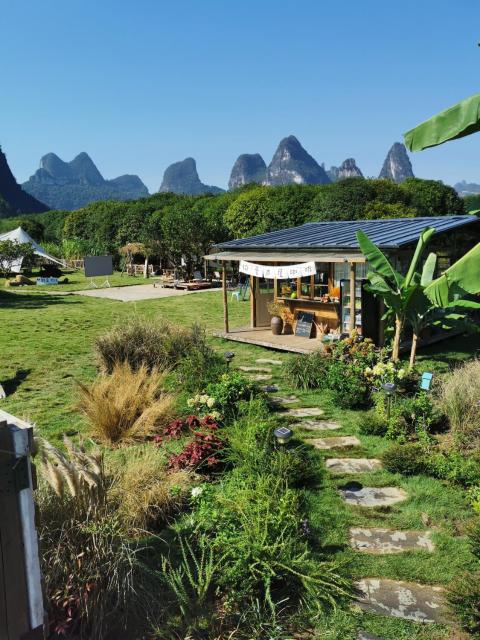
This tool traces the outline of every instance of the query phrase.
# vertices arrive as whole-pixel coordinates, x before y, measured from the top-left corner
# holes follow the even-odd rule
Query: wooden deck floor
[[[221,331],[215,331],[212,335],[218,337],[237,342],[241,342],[261,346],[272,349],[297,353],[309,353],[317,349],[321,349],[322,345],[320,341],[314,338],[310,339],[293,335],[273,335],[269,327],[260,327],[256,328],[246,327],[231,329],[228,333]]]

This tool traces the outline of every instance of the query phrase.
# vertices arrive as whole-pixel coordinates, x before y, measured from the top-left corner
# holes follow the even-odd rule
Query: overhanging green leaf
[[[395,270],[381,250],[372,242],[364,232],[360,230],[356,233],[360,248],[362,252],[365,256],[371,268],[385,278],[392,280],[399,289],[405,279]]]
[[[426,260],[422,271],[421,282],[422,287],[425,287],[432,282],[436,267],[437,261],[437,255],[434,253],[430,253]]]
[[[480,131],[480,94],[475,94],[440,113],[407,132],[404,135],[405,146],[411,151],[418,151],[469,135],[476,132]]]
[[[463,297],[467,294],[476,294],[480,292],[480,242],[468,252],[447,270],[438,278],[432,281],[425,289],[425,293],[434,304],[441,307],[446,307],[457,298],[459,299]]]

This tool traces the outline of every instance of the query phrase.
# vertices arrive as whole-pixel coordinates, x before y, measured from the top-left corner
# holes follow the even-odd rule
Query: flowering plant
[[[372,367],[366,367],[364,370],[364,374],[368,381],[375,385],[375,384],[379,385],[387,383],[396,383],[404,379],[407,371],[403,368],[399,367],[391,361],[387,362],[379,362]]]
[[[202,431],[194,431],[194,440],[188,443],[180,454],[171,456],[169,462],[169,467],[176,470],[183,469],[190,469],[195,468],[198,472],[202,466],[210,468],[218,466],[221,461],[220,453],[224,447],[224,441],[217,436],[214,432],[218,429],[218,425],[212,420],[207,418],[201,422]]]
[[[212,410],[216,403],[216,399],[208,394],[196,394],[195,396],[187,400],[188,407],[193,408],[197,413],[205,415],[209,415],[217,419],[221,418],[220,417],[220,413],[218,411]]]
[[[195,415],[190,415],[185,418],[176,420],[172,422],[164,429],[162,433],[155,436],[152,440],[157,444],[161,444],[164,440],[179,439],[181,435],[189,431],[192,431],[198,428],[205,427],[214,430],[218,428],[218,425],[213,415],[209,415],[201,418]]]

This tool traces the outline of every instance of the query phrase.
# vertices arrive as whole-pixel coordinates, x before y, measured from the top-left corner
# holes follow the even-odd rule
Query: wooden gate
[[[44,638],[44,614],[39,561],[38,543],[35,525],[35,517],[33,497],[32,469],[30,457],[33,443],[33,433],[32,426],[0,410],[0,640],[35,640]]]

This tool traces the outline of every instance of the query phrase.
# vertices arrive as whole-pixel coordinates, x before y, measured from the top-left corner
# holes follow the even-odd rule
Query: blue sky
[[[158,190],[165,168],[173,162],[193,155],[202,181],[225,187],[234,161],[239,154],[260,152],[268,164],[281,137],[294,133],[311,155],[328,166],[353,156],[366,175],[377,175],[389,146],[407,129],[459,100],[479,91],[480,62],[479,33],[480,3],[476,0],[404,0],[393,2],[370,0],[298,0],[294,2],[282,0],[138,0],[134,3],[123,0],[0,0],[2,28],[0,41],[1,115],[0,143],[18,180],[23,182],[36,170],[40,157],[51,150],[67,161],[81,151],[87,151],[107,179],[125,173],[137,173],[152,191]],[[480,134],[411,156],[416,175],[453,183],[462,178],[480,183]]]

